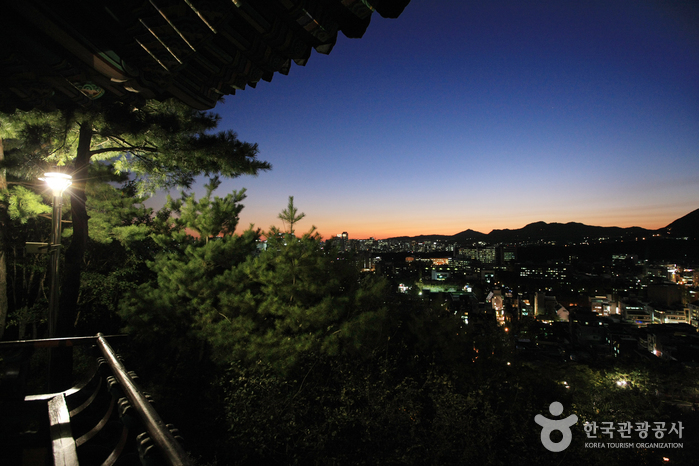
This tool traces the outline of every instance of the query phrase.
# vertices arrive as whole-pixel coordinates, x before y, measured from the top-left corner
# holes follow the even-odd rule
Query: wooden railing
[[[93,345],[98,349],[97,368],[92,378],[85,383],[62,392],[25,396],[24,403],[33,404],[45,403],[54,465],[69,466],[100,464],[104,466],[110,466],[127,456],[139,459],[141,464],[183,466],[193,464],[181,445],[177,430],[171,425],[165,423],[153,406],[150,398],[137,384],[138,376],[128,371],[107,340],[121,339],[123,335],[106,337],[100,333],[94,336],[0,342],[0,350],[10,348],[47,348],[63,346]],[[120,432],[105,434],[105,430],[112,430],[116,420],[121,424]]]

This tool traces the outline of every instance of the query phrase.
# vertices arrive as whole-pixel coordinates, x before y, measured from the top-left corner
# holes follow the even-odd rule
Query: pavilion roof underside
[[[107,0],[79,1],[23,0],[5,4],[0,15],[0,30],[3,45],[0,49],[0,111],[9,112],[19,109],[52,109],[77,105],[88,106],[99,100],[133,100],[177,98],[194,108],[203,110],[213,108],[221,98],[247,86],[254,87],[260,80],[271,81],[275,73],[288,74],[293,63],[304,66],[314,49],[320,53],[330,53],[340,32],[351,38],[362,37],[375,11],[385,17],[398,17],[410,0]]]

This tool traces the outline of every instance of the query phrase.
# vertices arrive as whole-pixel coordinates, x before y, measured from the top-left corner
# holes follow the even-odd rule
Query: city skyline
[[[325,239],[347,231],[351,238],[382,238],[428,234],[452,235],[470,228],[486,234],[494,229],[516,229],[537,221],[658,229],[698,208],[699,197],[699,33],[697,7],[687,3],[660,4],[650,1],[564,5],[548,1],[531,4],[511,1],[467,4],[455,1],[439,2],[439,8],[414,0],[394,21],[375,14],[363,39],[351,41],[341,36],[329,56],[313,53],[305,67],[293,66],[290,74],[237,93],[213,110],[222,116],[220,129],[234,129],[241,140],[259,143],[260,158],[273,164],[271,172],[224,181],[215,195],[248,188],[239,228],[252,224],[262,229],[281,224],[277,217],[291,194],[305,218],[296,230],[303,233],[314,224]],[[203,191],[201,182],[194,188],[198,195]]]

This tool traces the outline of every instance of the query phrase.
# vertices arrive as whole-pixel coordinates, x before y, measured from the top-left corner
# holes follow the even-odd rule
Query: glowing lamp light
[[[44,178],[39,178],[43,181],[45,181],[52,191],[54,196],[58,197],[62,196],[63,192],[72,184],[72,176],[66,174],[55,172],[44,173]]]
[[[52,191],[53,197],[52,230],[50,242],[51,254],[50,283],[48,331],[49,330],[49,338],[56,336],[58,309],[58,297],[59,299],[58,283],[59,261],[60,256],[59,251],[61,240],[61,221],[62,199],[63,192],[72,184],[72,176],[57,172],[47,172],[40,180],[45,181]],[[53,368],[49,367],[49,372],[52,373]]]
[[[617,386],[621,387],[625,387],[627,384],[628,383],[624,380],[620,380],[616,382]]]

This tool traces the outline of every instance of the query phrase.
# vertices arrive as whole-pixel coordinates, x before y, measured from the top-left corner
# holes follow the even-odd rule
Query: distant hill
[[[519,229],[492,230],[488,235],[469,229],[451,236],[445,235],[423,235],[412,237],[405,236],[390,239],[421,242],[430,241],[437,241],[466,243],[474,241],[482,241],[490,243],[509,243],[541,240],[562,242],[583,241],[587,238],[592,239],[600,238],[641,237],[648,237],[659,233],[669,236],[699,238],[699,208],[665,227],[658,230],[650,230],[639,227],[631,227],[627,228],[591,226],[576,222],[564,223],[547,223],[542,221],[529,224]]]
[[[408,242],[413,241],[421,242],[438,241],[448,242],[449,241],[454,241],[454,236],[444,235],[420,235],[415,237],[404,236],[388,238],[388,239],[398,241],[404,241]]]
[[[676,237],[687,237],[697,239],[699,236],[699,209],[698,209],[676,220],[661,230],[665,235]]]
[[[486,234],[469,229],[464,231],[463,231],[452,236],[452,239],[457,242],[465,242],[477,240],[484,240],[488,237]]]
[[[649,236],[653,234],[653,230],[648,230],[638,227],[624,228],[591,226],[576,222],[564,223],[553,223],[537,222],[515,230],[494,230],[487,235],[487,240],[494,243],[544,240],[557,241],[583,241],[588,238],[600,238]]]
[[[409,241],[424,242],[434,241],[451,242],[467,242],[477,240],[481,240],[485,241],[487,238],[486,234],[469,229],[454,235],[422,235],[410,237],[410,236],[393,237],[387,239],[393,240],[411,242]]]

